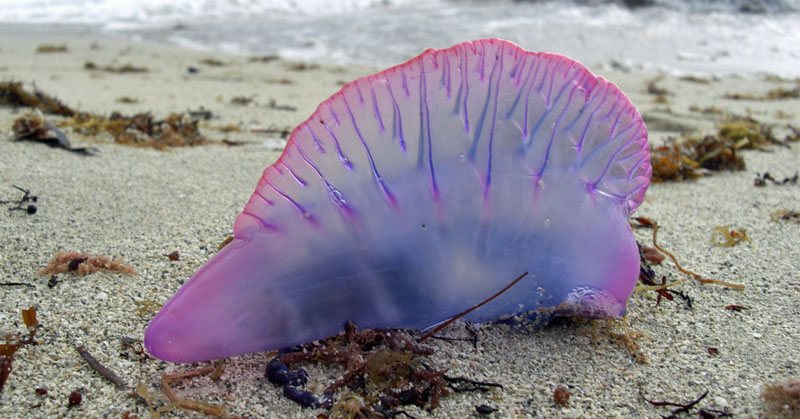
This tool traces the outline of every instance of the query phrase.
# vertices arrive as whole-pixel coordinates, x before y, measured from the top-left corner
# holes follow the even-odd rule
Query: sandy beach
[[[0,209],[0,282],[22,282],[33,286],[1,286],[0,330],[11,334],[25,330],[20,311],[34,305],[40,325],[36,346],[27,345],[14,354],[13,368],[0,396],[0,417],[121,417],[127,412],[146,418],[149,409],[130,394],[143,382],[157,407],[168,403],[159,388],[162,375],[192,370],[210,363],[185,365],[141,358],[121,345],[121,337],[140,339],[155,312],[214,252],[227,236],[265,167],[278,159],[284,140],[278,132],[298,125],[345,83],[382,69],[263,60],[71,33],[55,38],[27,32],[1,31],[0,82],[16,81],[54,96],[75,109],[100,114],[150,112],[157,117],[204,108],[214,116],[199,123],[200,132],[212,139],[246,142],[238,147],[218,144],[160,150],[122,145],[65,130],[74,146],[94,147],[98,153],[89,157],[35,143],[13,141],[12,122],[29,110],[0,105],[0,201],[15,201],[23,196],[12,184],[37,195],[36,214]],[[638,362],[630,351],[601,332],[593,340],[591,323],[565,320],[540,330],[515,330],[503,325],[481,325],[477,347],[468,342],[431,341],[433,363],[453,375],[502,384],[502,390],[452,394],[433,412],[403,407],[413,417],[463,417],[475,415],[475,406],[484,404],[498,409],[493,417],[656,417],[670,414],[673,408],[653,406],[640,397],[640,390],[649,400],[688,403],[709,391],[694,409],[714,409],[742,417],[759,417],[765,413],[760,395],[765,384],[800,376],[800,307],[800,222],[772,220],[778,210],[800,210],[800,185],[753,186],[756,174],[768,172],[778,180],[800,171],[800,144],[744,152],[745,170],[717,172],[695,180],[652,184],[636,215],[659,222],[658,243],[675,254],[683,266],[706,277],[743,285],[744,291],[689,280],[675,288],[691,301],[678,297],[657,303],[653,290],[632,295],[622,330],[643,335],[637,342],[648,363]],[[800,127],[800,100],[726,100],[726,94],[763,95],[776,88],[796,89],[799,81],[759,77],[729,77],[697,80],[617,69],[589,69],[621,86],[648,122],[651,144],[660,145],[670,136],[713,133],[726,114],[747,115],[774,128],[782,140],[788,124]],[[261,353],[225,359],[223,376],[214,381],[206,375],[179,382],[175,390],[183,397],[226,406],[229,415],[249,417],[315,417],[324,410],[302,409],[263,377],[268,358]],[[137,272],[133,276],[101,271],[87,276],[59,275],[55,286],[38,273],[59,250],[120,258]],[[90,368],[74,347],[81,345],[124,380],[128,388],[117,387]],[[745,230],[749,239],[727,248],[712,245],[713,228],[726,225]],[[307,363],[312,389],[320,389],[337,378],[341,370]],[[100,67],[130,65],[146,68],[147,72],[121,74],[85,69],[88,61]],[[667,260],[654,271],[671,282],[686,278]],[[552,400],[557,385],[569,386],[571,397],[565,407]],[[639,243],[652,246],[652,229],[634,230]],[[37,53],[42,44],[67,46],[65,52]],[[82,404],[68,409],[68,395],[75,390],[82,394]],[[647,91],[650,82],[666,90],[663,101]],[[444,330],[451,336],[463,335],[463,323]],[[165,416],[203,416],[193,412],[170,410]],[[247,104],[231,103],[237,97],[251,99]],[[181,256],[174,262],[166,256],[174,251]],[[236,126],[239,132],[225,132],[225,126]]]

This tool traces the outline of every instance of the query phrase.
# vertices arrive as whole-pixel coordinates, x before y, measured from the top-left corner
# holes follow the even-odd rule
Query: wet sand
[[[141,362],[120,344],[121,336],[140,339],[154,311],[146,302],[162,304],[198,269],[232,231],[233,221],[249,197],[263,169],[280,156],[281,136],[261,133],[264,128],[291,128],[306,119],[319,103],[348,82],[378,69],[299,65],[278,59],[263,63],[239,57],[75,34],[56,38],[4,32],[0,53],[0,79],[38,88],[77,109],[107,115],[116,110],[127,114],[148,111],[159,117],[204,108],[215,116],[199,126],[209,138],[248,142],[241,146],[211,145],[162,151],[114,144],[67,132],[75,146],[96,147],[98,156],[87,157],[33,143],[10,141],[12,122],[26,111],[0,105],[0,200],[21,198],[14,185],[29,189],[38,198],[36,215],[4,210],[0,214],[0,282],[26,282],[34,286],[1,287],[0,328],[7,333],[24,330],[19,311],[35,305],[41,325],[36,337],[40,344],[19,349],[0,399],[1,417],[119,417],[127,411],[146,417],[148,409],[128,394],[142,382],[165,403],[157,388],[162,375],[197,368],[154,360]],[[477,348],[466,342],[433,341],[433,362],[451,375],[501,383],[504,389],[487,393],[459,393],[445,398],[431,416],[462,417],[473,414],[475,405],[485,404],[499,409],[496,417],[651,417],[670,414],[669,408],[651,406],[639,397],[639,388],[649,399],[688,402],[709,391],[697,408],[725,410],[737,416],[753,417],[763,412],[759,395],[765,383],[800,375],[798,308],[800,223],[774,222],[769,215],[778,210],[800,210],[797,185],[753,187],[757,171],[781,178],[800,170],[800,146],[743,153],[748,168],[738,172],[722,172],[690,182],[653,184],[636,214],[659,222],[659,243],[678,256],[682,264],[704,276],[744,285],[744,291],[689,281],[676,288],[692,301],[691,308],[682,297],[656,305],[654,292],[637,293],[629,300],[625,330],[645,334],[638,342],[649,363],[641,364],[623,347],[600,334],[593,345],[590,323],[562,321],[538,331],[519,331],[496,325],[481,325]],[[622,87],[646,119],[653,145],[683,131],[709,134],[723,117],[689,110],[711,107],[742,115],[749,111],[760,122],[800,125],[800,101],[735,101],[722,98],[727,93],[763,94],[776,87],[794,88],[795,82],[731,77],[700,83],[667,76],[655,83],[668,90],[667,103],[656,103],[646,86],[656,75],[614,70],[599,73]],[[267,359],[264,353],[229,358],[219,381],[204,376],[183,381],[176,389],[184,397],[227,405],[230,414],[251,417],[310,417],[322,412],[300,408],[263,378]],[[137,271],[133,276],[102,272],[83,277],[59,275],[61,282],[51,289],[37,273],[58,250],[120,257]],[[130,388],[122,391],[90,369],[74,348],[83,344],[98,360],[122,377]],[[750,239],[730,248],[710,244],[714,226],[745,228]],[[310,364],[311,388],[319,390],[338,376],[341,371]],[[84,69],[88,60],[100,66],[129,64],[147,68],[149,72],[117,74]],[[551,393],[560,383],[569,387],[572,395],[567,407],[555,404]],[[685,278],[667,261],[655,271],[673,281]],[[36,53],[38,44],[66,44],[67,53]],[[80,406],[67,409],[67,395],[76,389],[84,395]],[[636,229],[637,240],[651,245],[651,229]],[[253,99],[247,106],[230,103],[237,95]],[[404,410],[418,418],[430,414],[412,407]],[[225,124],[240,127],[239,134],[220,131]],[[181,260],[171,262],[165,255],[177,250]],[[741,312],[724,309],[728,304],[746,306]],[[218,59],[224,66],[204,64],[206,58]],[[138,103],[118,103],[120,97],[136,98]],[[460,326],[452,326],[446,333],[460,335]],[[49,390],[45,397],[35,394],[36,387]]]

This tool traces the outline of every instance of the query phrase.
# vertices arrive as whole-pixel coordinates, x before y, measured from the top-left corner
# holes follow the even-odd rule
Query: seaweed
[[[0,82],[0,104],[14,106],[31,107],[36,108],[47,114],[52,114],[64,116],[73,116],[77,112],[65,105],[57,99],[35,89],[33,93],[29,93],[22,87],[22,83],[18,82]]]
[[[645,397],[640,386],[639,389],[639,396],[648,403],[654,406],[661,407],[676,407],[671,412],[669,416],[661,416],[664,418],[670,419],[675,418],[679,415],[684,414],[690,414],[696,405],[700,403],[707,396],[709,392],[708,390],[698,397],[688,403],[684,403],[665,401],[654,401]],[[699,408],[696,413],[703,418],[709,418],[732,417],[732,415],[726,411],[714,409],[707,409]]]
[[[241,105],[245,106],[249,104],[253,101],[254,97],[241,96],[237,96],[232,98],[230,102],[233,104]]]
[[[199,133],[198,120],[211,118],[211,112],[201,108],[197,111],[189,111],[185,114],[173,113],[162,119],[157,119],[149,112],[135,114],[130,116],[115,112],[107,116],[85,112],[76,112],[59,101],[41,92],[28,93],[22,87],[21,83],[12,83],[0,82],[0,104],[34,107],[46,114],[53,114],[70,117],[57,125],[69,128],[82,135],[95,136],[102,134],[110,135],[119,144],[151,147],[164,150],[170,147],[203,145],[202,144],[221,143],[210,139]],[[30,114],[16,121],[14,130],[19,140],[32,140],[44,142],[50,145],[89,155],[94,149],[87,148],[71,148],[66,136],[54,126],[35,114]]]
[[[27,214],[32,215],[36,213],[38,209],[32,202],[38,202],[38,196],[31,194],[30,190],[25,189],[15,185],[12,185],[12,187],[24,193],[23,197],[18,200],[20,201],[0,201],[0,204],[12,204],[15,202],[17,204],[9,208],[10,211],[19,210],[25,211]],[[29,204],[23,207],[24,203],[28,203]]]
[[[135,104],[140,102],[137,98],[126,96],[122,96],[115,99],[116,104],[117,103],[130,104]]]
[[[654,102],[664,104],[668,102],[667,97],[668,92],[665,88],[659,87],[656,83],[662,80],[664,76],[659,76],[647,82],[647,93],[655,96]]]
[[[217,250],[219,251],[221,250],[231,242],[233,241],[234,237],[232,236],[228,236],[217,246]]]
[[[762,187],[767,186],[768,181],[775,185],[797,185],[798,181],[798,171],[791,177],[786,177],[781,180],[777,180],[771,176],[769,172],[765,172],[764,174],[757,173],[756,177],[754,180],[754,186],[758,187]]]
[[[170,147],[203,145],[202,144],[217,143],[202,135],[198,128],[198,120],[184,114],[172,113],[162,120],[155,119],[152,114],[148,112],[127,116],[116,112],[107,117],[83,112],[62,124],[81,134],[93,136],[103,133],[111,135],[117,144],[151,147],[164,150]]]
[[[21,310],[21,314],[26,327],[26,333],[21,332],[15,333],[8,333],[0,331],[0,341],[6,341],[0,345],[0,394],[4,386],[12,371],[12,366],[15,353],[21,348],[27,345],[36,345],[39,343],[34,339],[39,326],[35,307],[31,306],[28,310]]]
[[[782,86],[771,90],[762,95],[746,93],[742,94],[738,93],[729,93],[724,95],[725,99],[736,100],[766,101],[779,100],[796,99],[800,98],[800,87],[796,87],[792,89],[783,88]]]
[[[761,399],[763,400],[765,413],[773,417],[796,417],[800,416],[800,381],[796,378],[788,378],[783,381],[765,385],[763,390],[760,395]]]
[[[253,133],[260,133],[272,135],[277,135],[281,138],[285,139],[289,137],[289,136],[292,131],[292,127],[276,127],[275,125],[265,128],[252,128],[249,130]]]
[[[720,124],[715,134],[703,136],[702,138],[694,137],[685,138],[681,141],[674,137],[668,139],[668,143],[651,149],[652,182],[677,181],[697,178],[714,171],[742,171],[746,165],[739,151],[745,149],[765,149],[770,145],[786,145],[793,137],[789,136],[783,141],[776,139],[771,126],[759,122],[749,117],[732,116]]]
[[[40,111],[36,110],[36,112],[32,112],[15,119],[12,128],[15,141],[30,141],[43,143],[51,147],[58,148],[84,155],[90,156],[94,154],[97,150],[86,147],[72,147],[69,140],[65,134],[60,130],[46,121]]]
[[[653,246],[662,253],[668,256],[672,260],[676,267],[680,272],[697,280],[703,284],[715,284],[724,286],[739,290],[746,288],[742,285],[730,283],[723,281],[705,278],[700,275],[685,269],[681,266],[673,254],[665,250],[657,244],[658,223],[654,223],[653,230]]]
[[[724,306],[724,309],[733,311],[740,312],[749,308],[746,307],[741,305],[732,304]]]
[[[800,129],[797,128],[791,125],[787,125],[787,128],[792,132],[786,136],[783,142],[783,143],[788,145],[790,143],[796,142],[800,142]]]
[[[287,85],[296,84],[294,83],[296,82],[291,79],[284,77],[285,78],[272,79],[268,79],[266,82],[269,84],[276,84]]]
[[[316,70],[320,68],[320,64],[310,63],[299,62],[297,63],[286,63],[286,68],[291,71],[307,71]]]
[[[501,384],[490,382],[479,381],[462,377],[451,377],[446,375],[442,375],[442,378],[448,383],[447,387],[458,393],[465,392],[472,392],[476,391],[485,392],[490,391],[490,388],[495,388],[504,389]],[[467,384],[467,386],[458,386],[455,384]]]
[[[187,410],[201,412],[212,416],[224,418],[229,417],[225,411],[225,407],[208,403],[198,401],[188,400],[178,397],[174,392],[170,384],[176,380],[204,374],[212,373],[216,370],[216,366],[209,366],[195,370],[174,374],[165,374],[161,380],[161,390],[165,393],[172,403],[161,408],[156,411],[156,416],[159,414],[176,407]],[[150,407],[149,397],[144,396],[140,393],[147,403]],[[142,389],[146,395],[146,389]]]
[[[595,350],[598,350],[598,331],[612,342],[623,347],[639,364],[649,364],[649,360],[638,341],[649,337],[643,332],[632,330],[629,326],[627,317],[620,320],[615,318],[601,319],[592,319],[591,322],[592,327],[591,340]]]
[[[333,418],[347,418],[351,419],[360,418],[368,418],[379,417],[367,407],[362,397],[352,392],[347,392],[341,396],[331,409],[328,417]]]
[[[779,210],[772,213],[771,216],[772,220],[776,222],[785,221],[790,221],[800,223],[800,212],[793,210]]]
[[[136,274],[132,267],[124,265],[121,258],[111,260],[107,257],[103,256],[89,256],[81,253],[60,251],[55,254],[46,267],[39,271],[40,276],[51,274],[65,273],[69,272],[80,276],[84,276],[101,270],[110,271],[114,271],[128,275]]]
[[[278,354],[268,365],[266,375],[271,382],[284,387],[284,395],[304,406],[330,408],[332,416],[341,410],[359,411],[366,417],[379,413],[390,417],[403,412],[394,410],[399,406],[412,404],[432,411],[438,406],[440,398],[449,394],[448,386],[466,382],[471,384],[471,388],[463,391],[487,390],[489,386],[503,387],[494,383],[484,383],[459,377],[447,377],[443,371],[438,371],[423,362],[421,357],[433,354],[433,349],[420,346],[402,330],[358,330],[354,324],[349,322],[342,333],[318,343],[309,343]],[[321,398],[301,388],[308,379],[304,369],[289,371],[294,365],[308,361],[313,361],[342,366],[344,374],[327,386]],[[345,388],[345,393],[331,406],[332,393]],[[364,401],[363,409],[358,400]]]
[[[279,58],[279,56],[275,55],[263,55],[261,56],[255,56],[249,57],[248,61],[250,62],[259,63],[266,63],[280,59]]]
[[[209,57],[204,59],[200,60],[201,63],[210,66],[221,67],[226,66],[226,63],[218,59],[211,57]]]
[[[703,108],[701,108],[696,105],[692,105],[689,109],[690,111],[704,114],[705,115],[722,115],[726,112],[721,108],[717,107],[713,105]]]
[[[647,262],[655,264],[661,264],[666,257],[657,250],[657,249],[646,246],[641,246],[641,255]]]
[[[528,272],[524,272],[505,287],[485,300],[462,312],[444,322],[443,322],[424,334],[417,340],[418,343],[423,341],[432,336],[437,332],[452,323],[456,320],[464,316],[486,304],[502,294],[515,285],[521,280],[528,275]]]
[[[152,299],[153,292],[151,292],[145,300],[141,301],[133,301],[133,304],[137,307],[136,310],[139,315],[146,318],[151,317],[156,314],[163,304],[156,301]]]
[[[109,65],[104,66],[100,66],[91,61],[86,61],[83,67],[87,70],[94,71],[103,71],[103,72],[120,74],[125,73],[142,73],[150,71],[145,67],[138,67],[132,64],[126,64],[117,66]]]
[[[710,84],[711,80],[707,78],[697,76],[690,75],[686,76],[680,77],[680,80],[698,84]]]
[[[187,114],[188,114],[190,118],[200,120],[210,120],[213,116],[213,112],[204,108],[204,107],[200,106],[197,110],[187,110]]]
[[[141,340],[123,336],[121,339],[121,344],[124,349],[131,351],[133,351],[134,355],[140,362],[144,362],[149,360],[153,358],[145,351],[143,344]],[[123,352],[119,355],[125,358],[130,358],[129,352]]]
[[[42,44],[37,47],[36,52],[39,53],[53,53],[68,52],[68,47],[63,44],[58,45],[52,44]]]
[[[658,183],[666,181],[681,181],[687,179],[694,179],[703,175],[699,170],[700,166],[695,160],[690,157],[693,153],[685,143],[676,143],[673,138],[671,144],[660,146],[650,150],[652,171],[651,182]]]
[[[35,288],[35,285],[27,283],[21,282],[0,282],[0,286],[25,286],[31,288]]]
[[[660,305],[662,298],[672,301],[676,295],[686,302],[688,308],[692,309],[693,299],[682,292],[671,289],[686,282],[688,279],[679,280],[668,283],[666,276],[662,276],[659,283],[656,282],[655,273],[651,267],[643,249],[644,246],[639,245],[640,259],[640,271],[639,280],[643,285],[638,285],[634,288],[634,292],[639,293],[646,291],[654,291],[657,293],[656,306]],[[657,242],[658,223],[647,220],[652,223],[653,231],[653,240],[654,250],[668,256],[673,262],[678,270],[682,273],[697,280],[703,284],[715,284],[724,286],[739,290],[743,290],[744,286],[723,281],[705,278],[691,271],[684,269],[678,262],[674,255],[660,247]],[[745,234],[742,232],[736,235]]]
[[[748,241],[749,238],[744,229],[732,229],[730,225],[720,226],[714,227],[711,239],[711,245],[718,247],[731,247],[742,241]]]
[[[235,132],[237,133],[242,131],[241,127],[237,125],[233,124],[225,124],[227,125],[222,125],[211,127],[211,128],[224,133],[230,133]]]
[[[128,387],[124,380],[115,373],[103,365],[93,357],[83,345],[80,345],[75,348],[81,356],[87,363],[90,367],[99,373],[108,380],[118,387],[123,388]]]
[[[284,111],[297,111],[297,108],[293,106],[287,105],[278,105],[275,99],[274,98],[270,98],[266,106],[269,109]]]

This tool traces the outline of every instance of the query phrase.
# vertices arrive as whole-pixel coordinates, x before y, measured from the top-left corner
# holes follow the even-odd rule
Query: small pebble
[[[96,294],[96,299],[101,300],[105,300],[108,298],[108,294],[104,292],[100,292]]]

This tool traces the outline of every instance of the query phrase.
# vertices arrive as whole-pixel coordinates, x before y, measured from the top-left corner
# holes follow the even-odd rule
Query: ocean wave
[[[322,62],[345,65],[355,63],[382,67],[402,62],[429,48],[444,48],[465,40],[496,37],[509,40],[529,50],[555,52],[570,56],[591,67],[610,66],[637,70],[700,74],[750,74],[764,72],[790,77],[800,76],[800,57],[796,45],[800,32],[799,0],[571,0],[484,0],[177,0],[4,0],[0,12],[0,21],[89,24],[107,34],[133,39],[175,44],[191,48],[247,55],[277,54],[287,59]]]
[[[423,0],[225,0],[32,0],[4,0],[0,9],[0,21],[13,22],[46,23],[74,23],[105,24],[117,27],[123,27],[171,24],[185,21],[238,19],[252,16],[278,13],[289,14],[299,14],[313,16],[347,13],[377,7],[386,7],[418,2]]]

